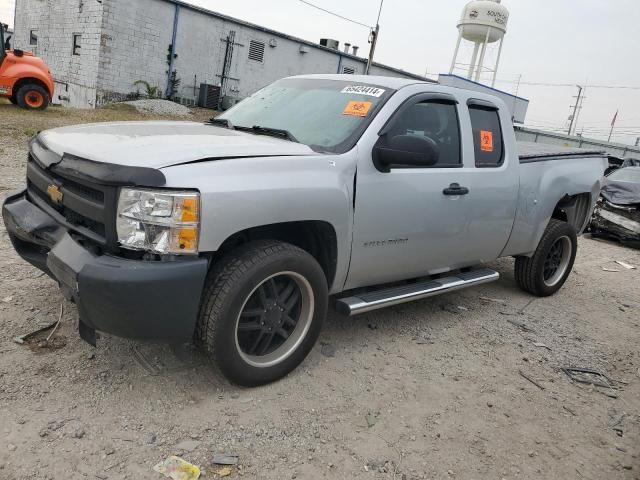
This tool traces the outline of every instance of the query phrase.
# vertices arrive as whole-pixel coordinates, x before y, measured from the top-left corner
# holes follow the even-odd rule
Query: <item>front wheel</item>
[[[318,262],[307,252],[287,243],[272,241],[261,241],[244,245],[220,260],[210,273],[205,288],[197,330],[197,340],[226,377],[234,383],[245,386],[256,386],[274,381],[286,375],[299,365],[312,349],[318,337],[327,311],[328,297],[326,277]]]
[[[563,286],[573,267],[577,250],[577,236],[574,228],[567,223],[556,219],[551,219],[533,256],[529,257],[517,257],[515,264],[515,278],[518,285],[521,289],[537,296],[543,297],[553,295]]]
[[[50,102],[49,94],[42,86],[35,84],[28,84],[21,87],[18,91],[16,97],[17,104],[22,108],[30,110],[43,110],[47,108]]]

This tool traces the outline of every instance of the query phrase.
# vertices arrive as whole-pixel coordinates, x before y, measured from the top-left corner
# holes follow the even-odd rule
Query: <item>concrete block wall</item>
[[[56,81],[56,90],[52,102],[74,107],[88,107],[95,106],[96,81],[97,77],[103,4],[95,0],[17,0],[16,5],[14,47],[30,51],[43,58],[51,70]],[[72,55],[73,34],[81,34],[80,45],[80,55]],[[30,45],[30,31],[34,29],[38,37],[38,45]]]
[[[153,0],[103,0],[104,7],[100,45],[99,71],[97,76],[98,104],[120,99],[136,91],[144,92],[144,88],[134,86],[135,81],[143,80],[165,92],[167,83],[167,58],[168,48],[171,43],[175,6],[168,2]]]
[[[230,76],[228,94],[242,98],[283,77],[308,73],[338,73],[339,57],[336,53],[305,46],[309,53],[300,53],[301,43],[219,18],[212,17],[186,8],[181,8],[177,35],[176,50],[178,57],[175,61],[174,67],[182,81],[179,96],[184,97],[194,96],[194,82],[196,82],[196,94],[200,83],[220,84],[226,49],[226,39],[231,31],[235,31],[235,43],[229,76]],[[249,45],[252,40],[265,44],[264,57],[262,62],[249,59]],[[358,63],[345,57],[342,63],[346,66]],[[156,3],[156,0],[142,0]]]
[[[144,80],[165,94],[167,87],[168,74],[167,53],[172,40],[176,5],[168,0],[17,0],[15,45],[42,56],[51,68],[57,81],[56,100],[70,106],[90,107],[131,98],[137,91],[144,92],[144,88],[135,86],[135,81]],[[309,73],[343,73],[346,67],[359,74],[364,73],[366,60],[315,46],[291,37],[180,5],[174,66],[181,83],[176,95],[188,104],[198,99],[200,83],[220,84],[225,55],[227,34],[235,30],[235,45],[229,75],[227,95],[243,98],[278,79],[288,76]],[[249,45],[252,40],[265,44],[263,62],[249,59]],[[72,55],[73,33],[82,33],[80,55]],[[400,72],[373,65],[372,74],[405,76]],[[38,36],[38,46],[29,46],[30,30],[35,30]]]

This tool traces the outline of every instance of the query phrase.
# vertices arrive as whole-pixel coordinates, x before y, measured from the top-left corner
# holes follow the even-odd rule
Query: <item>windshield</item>
[[[614,181],[625,182],[640,183],[640,167],[627,167],[615,171],[609,175],[608,179]]]
[[[245,129],[253,129],[254,133],[261,133],[253,127],[282,130],[289,133],[291,138],[312,148],[317,151],[345,152],[352,148],[384,103],[394,91],[388,88],[362,84],[356,82],[315,79],[299,79],[293,78],[278,81],[260,90],[217,118],[228,121],[232,128]]]

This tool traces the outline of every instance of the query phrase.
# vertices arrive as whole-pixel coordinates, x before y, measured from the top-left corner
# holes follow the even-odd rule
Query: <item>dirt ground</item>
[[[103,336],[94,350],[77,335],[77,310],[65,302],[61,325],[47,344],[44,334],[21,345],[13,339],[58,319],[62,301],[55,283],[18,258],[0,226],[0,479],[111,479],[161,479],[151,468],[173,453],[203,468],[203,478],[217,478],[213,454],[238,455],[229,478],[302,479],[640,479],[640,270],[628,270],[613,262],[619,259],[640,268],[640,251],[582,237],[574,271],[564,288],[554,297],[539,300],[516,289],[511,258],[490,265],[502,274],[499,282],[353,318],[330,313],[319,343],[302,366],[284,380],[262,388],[244,389],[232,386],[208,367],[205,360],[188,347],[176,348]],[[65,124],[105,120],[149,118],[122,107],[88,112],[53,108],[41,114],[22,112],[3,102],[0,106],[0,199],[23,184],[28,138],[39,130]],[[560,368],[579,367],[600,370],[610,378],[612,389],[572,382]]]

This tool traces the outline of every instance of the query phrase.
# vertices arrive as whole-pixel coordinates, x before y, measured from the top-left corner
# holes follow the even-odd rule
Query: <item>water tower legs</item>
[[[460,31],[458,38],[455,49],[450,69],[449,74],[453,74],[455,68],[458,55],[462,39],[462,34]]]
[[[503,46],[504,36],[500,41],[497,57],[494,69],[492,80],[492,88],[495,88],[496,78],[499,65],[501,56],[502,48]]]
[[[477,83],[480,79],[483,71],[484,65],[484,60],[486,52],[487,46],[489,42],[490,35],[492,31],[493,27],[488,27],[484,42],[482,46],[480,57],[477,68],[475,76],[475,80]]]
[[[474,44],[474,49],[468,72],[467,79],[471,80],[473,76],[475,70],[478,53],[480,46],[479,42]]]

